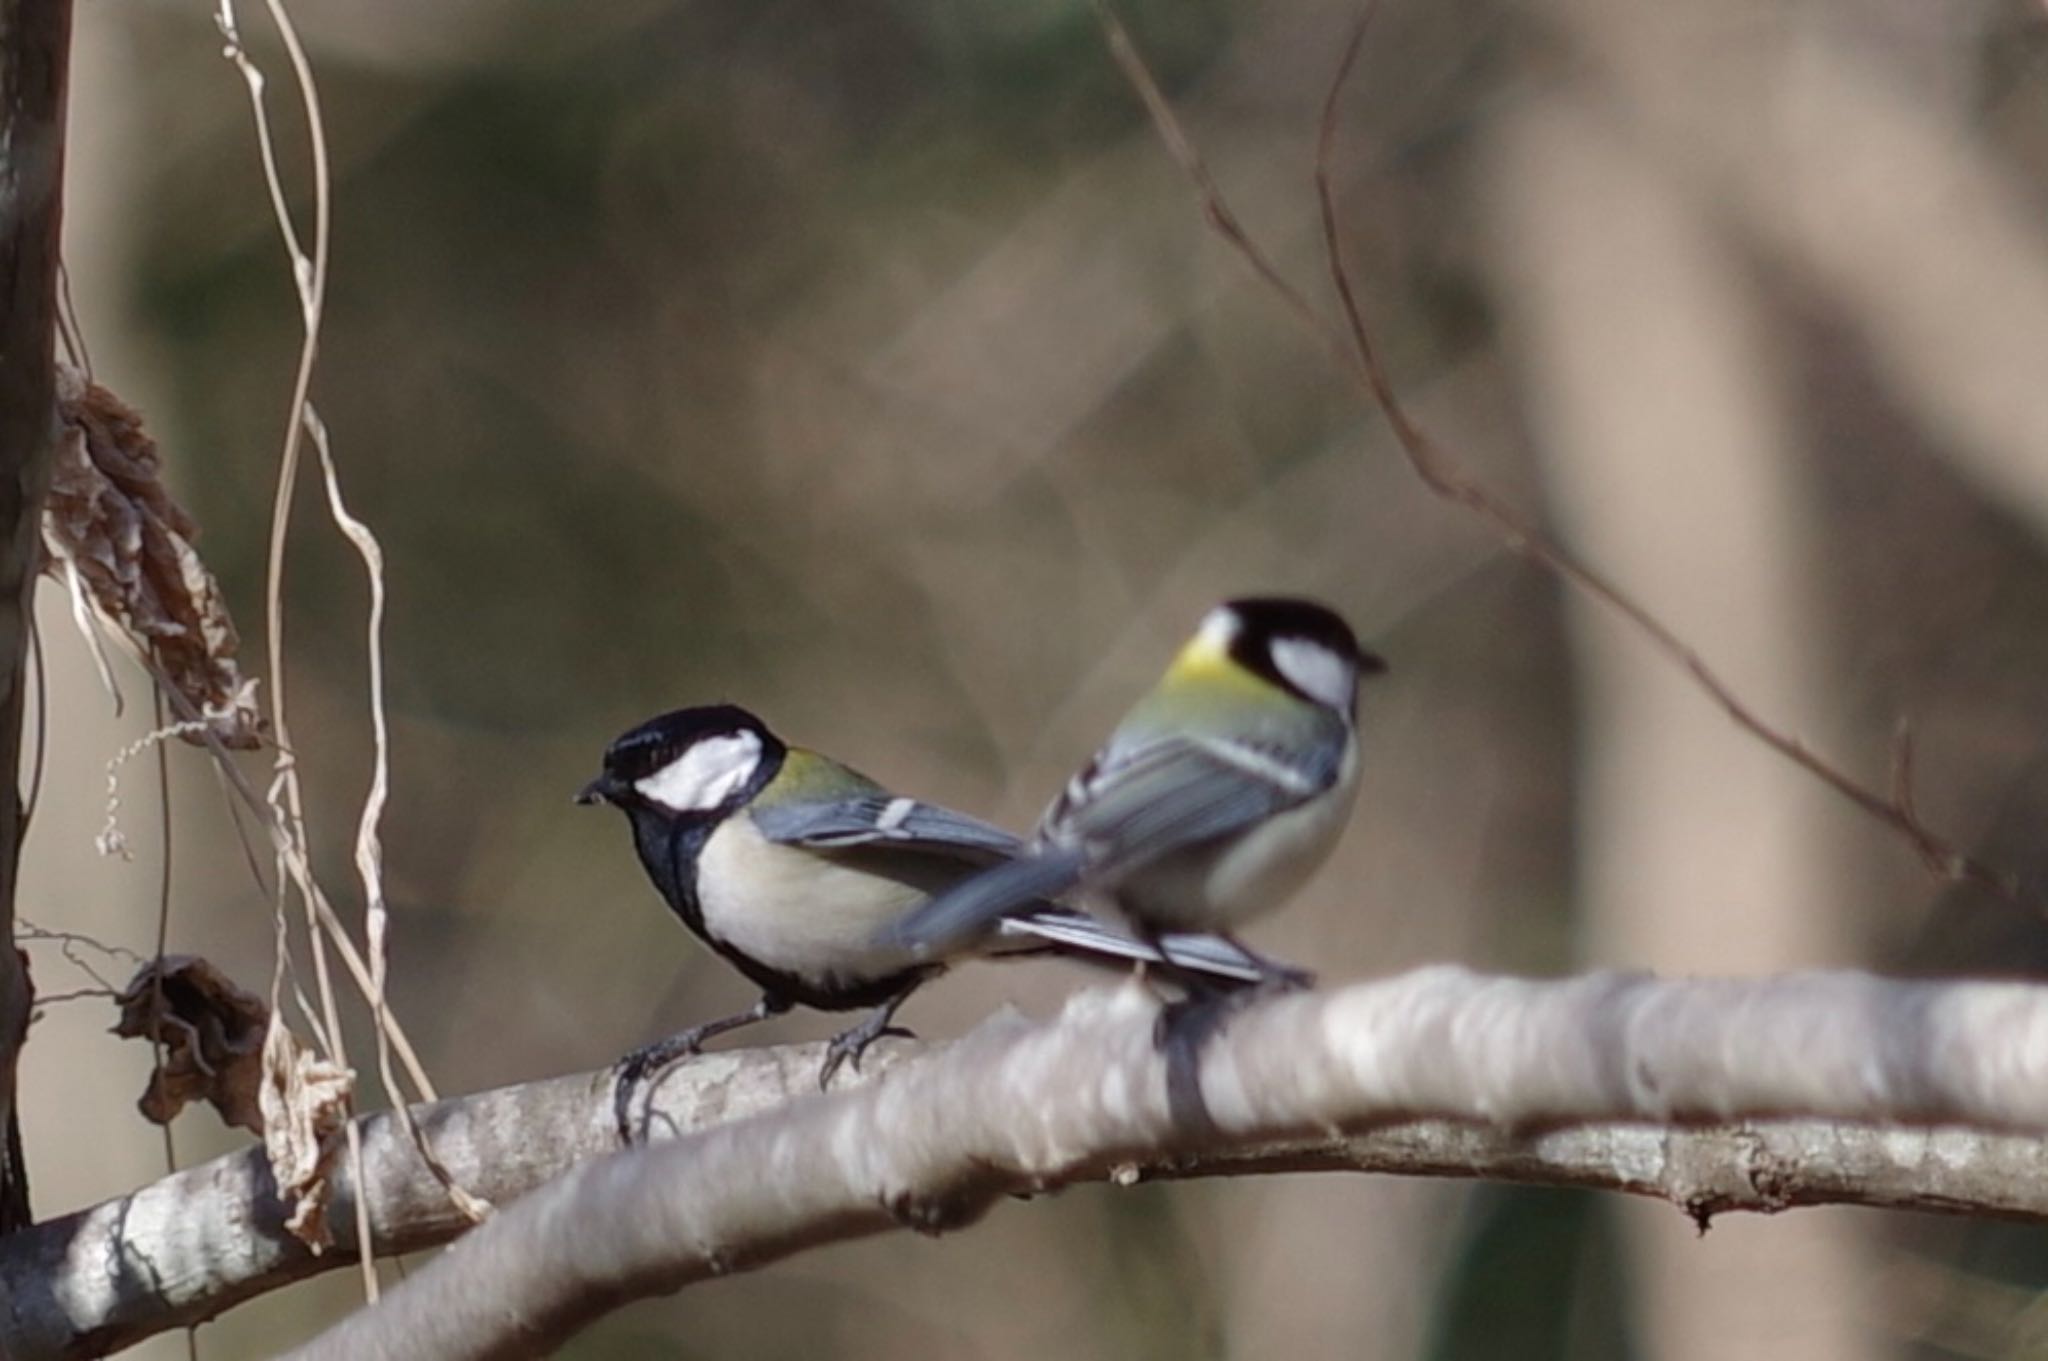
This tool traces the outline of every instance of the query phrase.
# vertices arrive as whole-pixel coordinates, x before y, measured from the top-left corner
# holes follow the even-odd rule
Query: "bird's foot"
[[[710,1027],[694,1027],[634,1050],[619,1061],[614,1088],[614,1112],[616,1125],[622,1146],[633,1143],[631,1107],[634,1092],[651,1076],[657,1074],[679,1059],[699,1054]]]
[[[1228,991],[1209,990],[1193,994],[1163,1007],[1155,1024],[1154,1041],[1166,1062],[1169,1109],[1175,1121],[1201,1133],[1215,1132],[1216,1127],[1200,1088],[1200,1064],[1204,1050],[1240,1011],[1267,998],[1308,989],[1314,985],[1314,976],[1305,970],[1260,959],[1267,972],[1258,982]]]
[[[1155,1024],[1154,1042],[1165,1062],[1169,1113],[1176,1124],[1198,1133],[1214,1133],[1216,1126],[1200,1087],[1200,1063],[1204,1048],[1240,1008],[1238,1000],[1252,991],[1248,989],[1233,993],[1204,993],[1164,1005]]]
[[[828,1044],[826,1056],[819,1073],[819,1090],[828,1090],[833,1077],[842,1065],[849,1063],[857,1074],[860,1070],[862,1058],[869,1047],[884,1037],[916,1038],[913,1032],[903,1027],[892,1025],[889,1011],[878,1011],[862,1023],[834,1036]]]

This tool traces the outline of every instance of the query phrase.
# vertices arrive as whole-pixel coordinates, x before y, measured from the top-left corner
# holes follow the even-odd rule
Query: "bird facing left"
[[[758,717],[736,705],[682,708],[649,720],[617,738],[605,752],[602,773],[580,791],[578,803],[610,803],[627,815],[642,866],[664,899],[689,929],[763,991],[753,1008],[703,1023],[633,1053],[622,1064],[614,1101],[622,1138],[630,1141],[632,1093],[642,1078],[721,1034],[801,1006],[830,1012],[873,1008],[872,1015],[830,1041],[819,1085],[886,1033],[898,1006],[956,955],[1055,951],[1111,961],[1160,958],[1155,948],[1079,913],[1047,905],[1023,912],[935,958],[889,943],[889,927],[942,891],[1018,853],[1019,838],[977,819],[894,793],[844,764],[779,739]],[[1175,967],[1239,984],[1258,978],[1260,966],[1242,950],[1209,936],[1171,936],[1160,943]]]

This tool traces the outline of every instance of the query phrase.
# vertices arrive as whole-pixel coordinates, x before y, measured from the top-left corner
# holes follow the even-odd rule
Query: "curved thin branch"
[[[1972,856],[1921,818],[1908,789],[1881,790],[1858,779],[1758,713],[1696,650],[1625,589],[1547,532],[1538,520],[1492,490],[1421,426],[1401,400],[1369,328],[1341,246],[1343,231],[1331,174],[1341,96],[1352,74],[1376,6],[1370,0],[1355,20],[1321,107],[1314,178],[1327,269],[1343,323],[1335,326],[1284,275],[1244,229],[1126,31],[1104,0],[1095,0],[1110,52],[1148,112],[1159,138],[1194,188],[1206,222],[1340,366],[1357,378],[1386,419],[1413,473],[1432,494],[1473,514],[1509,549],[1619,613],[1703,691],[1741,729],[1816,778],[1852,805],[1899,833],[1932,873],[1947,880],[1971,882],[2017,904],[2028,900],[2028,891],[2017,878]]]

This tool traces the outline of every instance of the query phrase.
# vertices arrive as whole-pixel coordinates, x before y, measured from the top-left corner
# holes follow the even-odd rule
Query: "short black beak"
[[[593,805],[613,801],[619,787],[613,776],[604,774],[590,781],[576,794],[574,802],[579,805]]]

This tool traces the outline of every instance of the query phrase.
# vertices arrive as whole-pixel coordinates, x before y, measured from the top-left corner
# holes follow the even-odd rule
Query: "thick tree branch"
[[[1197,1145],[1171,1126],[1150,1038],[1151,1001],[1139,990],[1084,994],[1048,1026],[1001,1018],[921,1060],[919,1045],[878,1049],[868,1072],[894,1074],[876,1089],[813,1099],[821,1045],[727,1051],[676,1068],[654,1093],[655,1132],[688,1151],[606,1160],[502,1216],[456,1258],[483,1275],[423,1288],[477,1300],[529,1299],[547,1317],[479,1325],[476,1354],[535,1345],[621,1297],[675,1286],[827,1238],[967,1219],[998,1192],[1046,1190],[1086,1181],[1349,1169],[1599,1187],[1665,1198],[1693,1216],[1834,1202],[2048,1219],[2048,1144],[2004,1129],[2048,1126],[2048,988],[2001,984],[1905,984],[1845,973],[1741,982],[1671,982],[1612,974],[1555,982],[1494,979],[1442,968],[1272,1004],[1238,1020],[1206,1066],[1205,1083],[1222,1133]],[[0,1241],[0,1281],[14,1307],[0,1323],[0,1350],[19,1361],[100,1354],[356,1259],[352,1239],[317,1258],[289,1235],[261,1150],[251,1148]],[[609,1071],[554,1079],[415,1108],[435,1149],[465,1186],[503,1205],[614,1147]],[[396,1123],[377,1115],[362,1122],[372,1232],[383,1255],[446,1243],[469,1227]],[[371,1355],[389,1316],[376,1310],[326,1353]],[[506,1271],[556,1271],[555,1249],[576,1259],[571,1275],[529,1297]],[[345,1235],[353,1224],[353,1186],[344,1173],[331,1219]],[[1692,1128],[1664,1121],[1744,1120]]]
[[[693,1061],[662,1083],[654,1108],[661,1127],[689,1137],[635,1156],[603,1159],[521,1201],[309,1355],[514,1355],[555,1340],[619,1301],[774,1258],[813,1243],[910,1224],[928,1229],[967,1222],[997,1195],[1104,1179],[1349,1168],[1605,1187],[1664,1197],[1693,1215],[1835,1202],[1983,1213],[2048,1222],[2048,1145],[2026,1132],[2048,1129],[2048,987],[1985,983],[1905,983],[1846,973],[1689,983],[1610,973],[1552,982],[1489,978],[1442,966],[1331,992],[1278,999],[1237,1019],[1204,1063],[1204,1085],[1219,1132],[1196,1141],[1172,1124],[1151,1033],[1155,1007],[1141,988],[1083,994],[1048,1025],[1002,1017],[915,1063],[908,1045],[877,1054],[887,1080],[826,1098],[811,1097],[818,1046],[730,1052]],[[95,1354],[350,1260],[352,1244],[317,1260],[288,1237],[261,1157],[253,1151],[194,1168],[121,1199],[0,1241],[0,1276],[15,1304],[0,1345],[22,1359]],[[420,1108],[418,1118],[458,1179],[501,1205],[612,1144],[608,1073],[558,1079]],[[444,1243],[466,1226],[400,1130],[379,1116],[363,1123],[372,1228],[384,1253]]]
[[[57,429],[54,356],[70,6],[68,0],[0,0],[0,773],[0,941],[12,941],[23,810],[17,779],[31,621],[30,600],[39,562],[41,516]],[[19,1228],[31,1217],[14,1104],[18,1052],[26,1032],[31,1003],[30,981],[15,949],[0,949],[0,1123],[5,1125],[5,1145],[0,1150],[0,1232]]]
[[[2048,1129],[2048,988],[2008,984],[1907,984],[1840,972],[1751,981],[1670,982],[1608,973],[1555,983],[1491,978],[1440,966],[1379,983],[1280,999],[1242,1016],[1205,1057],[1202,1082],[1218,1129],[1197,1144],[1173,1123],[1152,1035],[1157,1008],[1140,988],[1083,994],[1050,1026],[991,1021],[951,1048],[859,1092],[720,1127],[634,1157],[596,1161],[523,1200],[385,1297],[298,1353],[301,1357],[494,1357],[532,1354],[623,1302],[778,1258],[812,1245],[903,1225],[932,1232],[969,1223],[999,1195],[1216,1156],[1265,1157],[1267,1166],[1339,1165],[1337,1130],[1428,1114],[1484,1122],[1497,1132],[1463,1147],[1541,1162],[1542,1139],[1512,1135],[1575,1120],[1718,1121],[1797,1114],[1855,1121],[1961,1122],[1989,1129]],[[1693,1169],[1671,1155],[1712,1149],[1701,1139],[1656,1144],[1664,1156],[1633,1164],[1643,1140],[1624,1131],[1606,1133],[1612,1183],[1673,1196],[1700,1217],[1736,1203],[1772,1209],[1801,1199],[1787,1189],[1809,1163],[1841,1176],[1830,1134],[1819,1134],[1823,1158],[1801,1155],[1801,1131],[1729,1135],[1724,1166]],[[2043,1153],[2033,1140],[1994,1140],[2006,1213],[2028,1192]],[[1891,1166],[1944,1163],[1940,1138],[1892,1133],[1867,1143],[1862,1157]],[[1542,1180],[1574,1180],[1566,1165],[1543,1161]]]
[[[339,1241],[318,1257],[284,1228],[287,1216],[262,1147],[253,1146],[0,1241],[0,1281],[14,1307],[0,1325],[0,1354],[14,1360],[101,1355],[167,1329],[201,1322],[250,1297],[356,1261],[355,1185],[343,1159],[328,1217]],[[552,1079],[413,1108],[432,1146],[462,1185],[494,1202],[517,1198],[587,1158],[616,1149],[609,1071]],[[762,1112],[815,1087],[816,1047],[711,1054],[676,1070],[659,1088],[655,1108],[659,1131],[687,1132]],[[360,1120],[372,1231],[380,1257],[443,1244],[471,1226],[396,1121],[381,1113]]]

